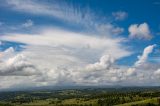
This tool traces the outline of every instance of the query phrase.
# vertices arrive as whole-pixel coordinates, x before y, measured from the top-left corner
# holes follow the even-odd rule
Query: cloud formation
[[[14,34],[2,36],[1,39],[8,41],[10,41],[22,43],[29,45],[46,46],[50,46],[54,47],[59,46],[64,46],[69,48],[80,49],[88,47],[88,50],[94,50],[106,52],[109,54],[112,54],[113,57],[117,59],[125,56],[130,55],[130,52],[125,49],[125,47],[123,48],[121,44],[121,42],[125,42],[125,39],[121,38],[117,38],[115,39],[110,37],[102,38],[85,34],[80,34],[72,32],[56,29],[52,29],[50,30],[44,30],[40,32],[41,33],[35,35],[29,34]],[[118,51],[118,55],[117,53]]]
[[[88,59],[83,57],[82,55],[74,54],[72,50],[68,48],[60,47],[43,46],[31,45],[32,46],[27,45],[25,50],[17,54],[17,53],[13,52],[10,48],[4,51],[4,54],[8,54],[12,53],[14,55],[7,56],[9,55],[2,55],[8,57],[0,63],[1,68],[0,69],[1,79],[0,87],[3,83],[3,88],[8,88],[13,87],[16,85],[20,86],[23,84],[26,86],[36,86],[59,85],[115,85],[119,84],[123,85],[127,84],[128,85],[132,85],[135,83],[138,85],[146,85],[150,83],[155,80],[154,85],[158,81],[155,79],[159,78],[159,67],[150,65],[152,64],[142,64],[137,66],[133,66],[129,67],[121,65],[117,65],[116,62],[117,59],[113,59],[112,54],[103,54],[98,60],[91,64]],[[144,49],[143,55],[146,59],[148,55],[152,52],[154,45],[150,45]],[[82,51],[87,53],[85,47]],[[43,51],[49,51],[47,52],[41,52]],[[91,55],[90,53],[87,55]],[[9,53],[7,52],[12,51]],[[139,61],[142,59],[138,60]]]
[[[135,62],[133,66],[127,69],[126,74],[128,76],[137,76],[138,78],[139,79],[140,78],[141,80],[143,76],[143,79],[145,77],[149,77],[149,75],[143,75],[147,73],[147,71],[152,71],[157,68],[156,67],[149,63],[148,63],[147,59],[148,61],[149,54],[151,54],[152,53],[154,48],[156,45],[154,44],[155,45],[150,45],[144,48],[143,52],[141,56],[138,56],[138,60]],[[151,76],[151,74],[153,72],[149,72]],[[154,66],[155,68],[153,68]]]
[[[24,24],[23,22],[22,27],[28,28],[29,27],[33,26],[34,24],[34,22],[33,21],[29,19],[30,20],[27,20]]]
[[[131,85],[133,86],[136,82],[136,85],[149,85],[160,84],[157,80],[159,77],[159,64],[153,64],[147,61],[149,56],[153,51],[155,45],[150,45],[145,48],[142,54],[134,64],[130,66],[123,64],[118,64],[118,61],[128,56],[132,56],[133,52],[128,44],[128,39],[121,36],[116,36],[124,32],[124,28],[122,28],[111,22],[103,22],[103,19],[98,17],[97,12],[95,16],[95,14],[88,10],[84,11],[64,3],[62,7],[59,2],[53,1],[52,5],[47,2],[35,0],[29,0],[25,1],[19,0],[7,0],[5,5],[14,11],[25,13],[25,15],[35,15],[39,17],[44,16],[55,18],[66,24],[71,24],[79,26],[81,29],[82,25],[87,31],[82,31],[76,32],[69,30],[60,29],[53,27],[54,28],[49,28],[45,26],[41,26],[37,28],[32,20],[28,20],[25,22],[13,27],[16,31],[12,33],[7,33],[3,34],[0,39],[5,42],[11,42],[17,44],[22,42],[23,46],[21,46],[19,51],[16,51],[12,46],[5,50],[0,52],[0,88],[11,88],[16,86],[20,87],[24,87],[29,86],[29,87],[55,85],[124,85]],[[129,27],[130,38],[144,39],[148,39],[148,40],[152,38],[151,32],[147,23],[139,24],[134,24]],[[128,13],[121,11],[113,12],[112,15],[116,21],[121,21],[128,17]],[[27,32],[20,33],[18,29],[22,30],[25,29],[25,30],[33,28],[34,32],[30,31],[29,35]],[[9,27],[5,29],[9,30]]]
[[[90,15],[81,14],[81,11],[78,11],[78,8],[77,10],[72,7],[73,6],[68,6],[66,3],[62,4],[59,3],[55,1],[51,1],[53,2],[52,5],[50,3],[46,2],[44,2],[36,0],[32,1],[34,0],[21,1],[23,0],[7,0],[6,3],[10,8],[16,11],[23,12],[35,15],[42,15],[46,16],[55,17],[55,18],[63,20],[63,21],[67,21],[77,23],[82,23],[84,21],[83,25],[87,20],[89,21],[90,17],[91,19]],[[62,5],[64,6],[61,6]]]
[[[112,64],[113,64],[114,60],[113,58],[108,55],[105,55],[101,57],[99,62],[93,64],[89,64],[87,67],[88,70],[100,70],[109,69]]]
[[[1,76],[16,75],[34,75],[35,67],[26,60],[23,54],[19,54],[15,55],[14,50],[11,46],[10,48],[9,48],[3,52],[2,53],[1,59],[2,61],[0,63],[0,74]]]
[[[149,54],[153,52],[153,50],[156,45],[154,44],[155,45],[150,45],[145,48],[142,55],[140,56],[138,56],[138,60],[135,64],[135,66],[139,66],[143,64],[147,61]]]
[[[129,37],[132,38],[142,39],[149,40],[152,38],[151,32],[147,23],[141,23],[143,24],[138,24],[140,25],[136,24],[130,25],[129,30],[128,28],[129,33]]]
[[[16,11],[33,15],[52,17],[57,19],[61,21],[61,22],[65,22],[65,24],[74,25],[74,26],[82,28],[93,33],[97,33],[103,35],[111,34],[116,35],[117,35],[121,34],[124,30],[124,29],[120,27],[115,25],[108,21],[106,23],[107,17],[106,18],[105,16],[103,20],[96,20],[100,18],[102,17],[100,17],[89,9],[88,8],[80,9],[81,8],[76,6],[76,8],[72,5],[70,5],[64,2],[62,3],[55,1],[51,1],[53,2],[52,5],[50,3],[42,1],[34,0],[26,0],[28,1],[20,0],[8,0],[2,4],[7,5],[7,7],[10,7],[10,9]],[[33,24],[34,24],[32,20],[26,20],[28,21],[21,26],[25,27],[33,26]],[[114,13],[116,16],[117,17],[120,19],[124,18],[125,14],[125,12],[117,12],[119,13]],[[16,28],[14,27],[16,30],[17,28],[16,26]],[[117,14],[119,15],[116,15]]]
[[[0,64],[0,75],[2,76],[6,76],[13,75],[20,76],[18,75],[23,76],[34,75],[36,69],[35,68],[32,64],[29,63],[24,60],[24,56],[20,54],[16,55],[15,57],[11,58],[10,58],[6,61],[5,62]]]
[[[24,50],[17,53],[14,52],[13,47],[8,49],[3,52],[7,54],[12,54],[7,56],[3,60],[3,66],[5,66],[1,68],[1,74],[8,76],[27,76],[34,77],[29,80],[32,81],[30,85],[34,83],[35,85],[40,86],[46,85],[65,84],[83,84],[98,84],[101,80],[103,84],[107,84],[109,82],[115,82],[119,81],[119,77],[114,76],[117,74],[116,68],[112,68],[112,65],[114,65],[114,60],[116,60],[128,56],[133,52],[128,51],[121,43],[126,41],[122,38],[113,38],[109,37],[103,38],[96,36],[92,36],[87,34],[70,32],[58,29],[51,29],[49,30],[43,30],[36,34],[8,34],[0,38],[3,40],[13,42],[17,42],[25,44],[23,47]],[[20,77],[19,80],[24,80],[25,78]],[[12,64],[7,65],[9,61]],[[110,81],[109,77],[110,78],[114,81]],[[106,76],[109,78],[105,80]],[[7,51],[13,51],[8,53]],[[112,73],[112,69],[115,70]],[[108,73],[107,70],[111,70]],[[97,72],[93,70],[98,70]],[[18,83],[21,84],[21,81]],[[98,71],[100,71],[99,75]],[[95,80],[92,79],[95,78]]]
[[[158,69],[158,70],[154,72],[154,75],[159,81],[160,77],[160,69]]]
[[[113,12],[112,14],[115,19],[116,20],[121,21],[127,18],[128,16],[128,15],[126,12],[122,11],[116,11],[118,12]]]

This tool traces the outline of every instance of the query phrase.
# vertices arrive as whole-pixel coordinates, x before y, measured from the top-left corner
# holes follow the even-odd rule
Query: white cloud
[[[2,60],[6,60],[5,59],[10,57],[14,55],[15,51],[13,47],[9,47],[9,48],[5,50],[5,51],[0,53],[1,54],[0,58],[1,57],[0,59]]]
[[[153,50],[156,45],[154,44],[155,45],[150,45],[145,48],[143,52],[142,56],[138,56],[138,60],[139,59],[135,64],[135,66],[139,66],[143,64],[147,61],[149,54],[152,53]]]
[[[156,66],[156,67],[151,64],[147,63],[148,55],[152,52],[155,45],[151,45],[145,48],[142,55],[139,59],[132,67],[127,66],[117,65],[116,62],[117,60],[122,58],[131,54],[131,52],[127,51],[121,44],[125,40],[121,38],[104,38],[82,34],[75,33],[57,29],[53,29],[51,30],[45,30],[34,35],[32,34],[14,34],[2,36],[3,41],[4,40],[18,42],[26,44],[27,45],[23,46],[24,50],[20,52],[16,53],[11,49],[4,51],[4,53],[9,54],[5,51],[12,51],[10,56],[5,55],[8,58],[3,59],[1,58],[2,62],[1,63],[2,67],[1,68],[2,77],[6,76],[6,77],[10,76],[12,78],[7,78],[11,81],[5,81],[5,78],[2,79],[3,86],[9,87],[13,87],[16,85],[20,86],[23,82],[28,86],[35,86],[58,85],[56,84],[67,85],[113,85],[119,84],[126,85],[132,85],[136,82],[137,85],[145,85],[153,83],[157,83],[157,80],[152,80],[151,78],[154,71],[152,70],[156,70],[160,67]],[[22,82],[26,80],[26,75],[30,81]],[[13,80],[18,82],[12,83],[13,78],[16,78]],[[19,77],[23,75],[25,77]],[[7,66],[8,62],[10,64]]]
[[[116,65],[116,60],[113,59],[112,55],[102,55],[99,60],[99,61],[92,64],[91,65],[89,61],[86,61],[84,57],[79,55],[75,55],[71,49],[63,47],[40,46],[34,45],[27,45],[25,50],[17,54],[14,54],[14,56],[8,57],[5,61],[1,62],[1,66],[0,71],[1,75],[0,87],[3,83],[3,88],[19,86],[20,88],[24,83],[23,87],[28,86],[37,86],[58,85],[56,84],[65,85],[71,85],[69,84],[76,85],[114,85],[118,84],[125,85],[134,85],[136,82],[136,85],[142,85],[149,84],[153,83],[151,77],[153,72],[158,76],[159,71],[157,72],[151,71],[154,70],[153,66],[145,65],[148,67],[144,68],[143,66],[135,67],[129,67]],[[85,48],[82,52],[86,52]],[[154,83],[158,82],[156,80]]]
[[[125,47],[122,47],[121,42],[122,42],[126,41],[122,38],[116,38],[116,39],[108,37],[104,38],[102,38],[85,34],[79,34],[77,33],[60,30],[53,29],[51,30],[45,30],[36,35],[22,34],[13,34],[5,36],[3,36],[0,38],[4,40],[18,42],[30,45],[45,46],[50,46],[54,47],[59,46],[71,48],[79,50],[78,49],[86,48],[84,47],[89,46],[89,50],[93,50],[97,51],[106,52],[113,55],[112,57],[116,59],[118,58],[122,58],[122,57],[130,55],[130,52],[125,49]],[[117,53],[118,51],[118,55]]]
[[[89,64],[87,67],[88,70],[100,70],[109,69],[112,64],[113,64],[114,60],[114,59],[109,56],[109,55],[105,55],[101,57],[99,62],[93,64]]]
[[[128,51],[121,43],[124,42],[124,38],[112,38],[110,37],[102,38],[99,36],[93,36],[85,34],[80,34],[72,32],[56,29],[52,29],[50,30],[45,30],[34,35],[32,34],[9,34],[1,37],[1,39],[13,42],[18,42],[26,44],[26,45],[22,47],[24,50],[13,55],[6,58],[3,64],[7,64],[1,68],[1,72],[3,72],[3,75],[9,76],[24,76],[28,75],[29,77],[34,76],[30,79],[30,83],[41,86],[45,85],[66,84],[98,84],[96,83],[104,84],[108,84],[108,83],[120,81],[122,74],[117,76],[118,71],[114,67],[112,72],[112,65],[114,65],[114,59],[116,60],[129,55],[133,52]],[[92,66],[101,72],[94,72],[90,67],[90,71],[86,67]],[[19,53],[24,56],[24,58],[16,59]],[[15,61],[11,64],[6,67],[10,59]],[[26,78],[19,77],[15,80],[23,80]],[[17,84],[21,84],[23,82],[19,81]],[[95,62],[100,59],[100,62]],[[30,72],[31,68],[34,71]],[[90,64],[94,62],[96,64]],[[114,81],[110,81],[111,78]],[[10,69],[16,70],[14,71]],[[107,72],[105,71],[110,70]]]
[[[14,53],[14,48],[12,47],[10,47],[3,52],[4,54],[5,55]]]
[[[155,85],[153,84],[157,85],[158,84],[159,86],[157,79],[156,79],[158,74],[156,75],[154,74],[159,72],[154,72],[155,69],[156,71],[159,67],[159,64],[153,64],[149,62],[147,62],[148,57],[149,59],[149,54],[151,54],[152,53],[154,48],[157,45],[153,44],[155,45],[150,45],[145,48],[141,56],[138,56],[138,59],[131,68],[130,66],[125,73],[125,74],[128,78],[127,77],[128,81],[130,79],[136,82],[136,80],[140,80],[138,81],[142,84],[151,85]]]
[[[136,69],[134,68],[129,68],[128,70],[127,68],[126,74],[127,76],[131,76],[136,74]]]
[[[150,45],[144,48],[144,50],[141,56],[138,56],[138,60],[135,62],[133,66],[127,69],[126,74],[127,77],[133,78],[135,78],[131,80],[137,81],[135,80],[140,80],[138,81],[144,84],[150,85],[155,83],[157,83],[157,80],[154,81],[154,83],[152,81],[154,80],[151,79],[153,72],[153,70],[155,70],[160,66],[152,64],[148,62],[147,61],[149,54],[153,52],[153,50],[156,45],[154,44],[155,45]]]
[[[86,84],[91,85],[89,84],[96,85],[108,85],[116,83],[123,80],[123,77],[125,77],[123,73],[124,70],[118,69],[114,66],[115,62],[114,64],[114,59],[109,55],[103,55],[99,60],[99,62],[96,62],[92,64],[88,64],[83,68],[78,69],[78,71],[74,74],[74,78],[76,79],[73,79],[77,84],[88,85]]]
[[[15,75],[17,76],[21,75],[19,76],[28,76],[32,75],[37,74],[37,72],[35,73],[36,70],[34,66],[26,61],[23,55],[21,54],[19,54],[14,57],[10,58],[2,63],[0,63],[0,75],[3,76]]]
[[[34,22],[33,21],[29,19],[30,20],[27,20],[23,25],[22,23],[22,27],[28,28],[29,27],[33,26],[34,24]]]
[[[111,24],[104,24],[100,25],[97,25],[95,29],[101,34],[106,35],[107,34],[118,35],[124,32],[124,29],[120,27],[117,27]]]
[[[26,57],[22,54],[16,54],[15,50],[11,47],[5,50],[5,51],[1,53],[0,64],[0,74],[1,76],[12,75],[18,75],[25,74],[23,73],[26,72],[25,75],[27,75],[31,72],[35,70],[33,65],[26,61],[28,60],[24,58]],[[32,75],[33,75],[33,73],[29,74]],[[21,71],[25,71],[24,72],[23,72]]]
[[[148,40],[152,38],[151,32],[147,23],[144,23],[139,25],[137,24],[130,25],[129,29],[128,29],[130,34],[129,35],[130,38],[144,39],[147,39]]]
[[[159,69],[153,73],[154,77],[160,79],[160,69]]]
[[[126,12],[122,11],[116,11],[118,12],[113,12],[112,15],[114,16],[115,20],[123,20],[127,18],[128,14]]]

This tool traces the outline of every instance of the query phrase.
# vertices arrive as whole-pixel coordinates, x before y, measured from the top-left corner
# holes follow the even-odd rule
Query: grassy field
[[[129,106],[138,105],[136,104],[140,105],[144,105],[149,103],[159,106],[158,103],[157,99],[159,98],[151,98],[153,99],[148,99],[140,101],[133,102],[127,103],[116,105],[114,106]]]
[[[86,89],[58,90],[53,90],[39,91],[35,91],[17,92],[19,91],[13,92],[0,92],[0,106],[160,106],[160,88],[143,88],[125,88],[113,89],[115,88],[109,89],[99,89],[95,88],[97,89]]]
[[[67,99],[60,102],[55,102],[58,100],[47,99],[49,100],[37,100],[33,102],[29,103],[17,104],[18,103],[14,104],[11,105],[18,106],[77,106],[75,105],[80,106],[102,106],[97,103],[98,99],[87,100],[87,101],[83,99]],[[136,106],[140,105],[141,106],[141,105],[145,106],[145,104],[152,103],[150,104],[154,104],[154,106],[159,106],[158,103],[157,98],[151,98],[153,99],[148,99],[140,101],[133,102],[127,103],[116,105],[113,106]]]
[[[107,105],[101,105],[96,102],[99,100],[95,99],[87,101],[85,101],[82,99],[67,99],[63,101],[58,103],[52,101],[57,101],[55,100],[39,100],[29,103],[21,103],[23,104],[17,103],[11,103],[11,106],[109,106]],[[158,105],[158,103],[157,98],[151,98],[153,99],[148,99],[140,101],[133,102],[127,103],[116,105],[113,106],[149,106],[146,104],[150,103],[155,105],[150,105],[152,106],[160,106],[160,105]],[[5,103],[4,102],[1,104],[5,104],[7,105],[0,105],[1,106],[10,106]],[[110,106],[112,106],[111,104]]]

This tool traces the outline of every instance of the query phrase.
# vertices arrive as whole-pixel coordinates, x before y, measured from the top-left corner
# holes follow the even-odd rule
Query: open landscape
[[[160,106],[160,0],[0,0],[0,106]]]
[[[104,88],[95,88],[85,87],[87,88],[73,89],[51,90],[50,89],[46,90],[26,91],[13,91],[7,92],[9,91],[1,92],[0,95],[0,106],[160,106],[160,87],[124,87]]]

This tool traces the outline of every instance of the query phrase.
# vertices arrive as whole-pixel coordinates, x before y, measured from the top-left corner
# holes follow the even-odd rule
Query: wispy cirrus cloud
[[[8,0],[6,1],[6,5],[7,5],[12,9],[16,11],[22,12],[24,13],[28,13],[36,15],[42,15],[54,17],[60,19],[64,21],[67,21],[75,23],[80,23],[84,22],[82,23],[88,22],[84,20],[87,20],[91,19],[91,13],[89,16],[87,12],[86,12],[82,14],[82,11],[79,10],[68,5],[64,2],[63,4],[58,3],[60,2],[53,1],[52,6],[50,3],[46,2],[44,2],[36,0],[26,0],[28,1],[20,0]],[[88,11],[89,13],[89,10],[85,10]]]
[[[0,29],[0,33],[4,33],[15,32],[21,32],[30,30],[31,33],[31,28],[35,27],[34,26],[34,21],[30,19],[26,19],[28,20],[24,20],[24,22],[12,24],[7,24],[9,23],[2,24],[1,28]]]
[[[123,11],[118,11],[116,12],[112,12],[112,16],[116,19],[114,20],[121,21],[127,18],[128,16],[127,12]]]
[[[42,1],[32,0],[26,0],[28,1],[20,0],[7,0],[4,4],[8,6],[11,10],[15,11],[29,14],[34,15],[51,17],[56,18],[66,23],[75,25],[80,27],[84,27],[84,29],[93,33],[100,33],[104,35],[109,34],[117,35],[122,33],[124,30],[124,29],[118,26],[111,24],[111,22],[107,20],[107,17],[104,17],[103,20],[97,20],[102,17],[100,16],[98,16],[97,13],[92,12],[89,8],[80,9],[79,7],[76,7],[70,4],[64,3],[66,2],[61,3],[56,1],[51,1],[53,2],[52,5],[50,3]],[[122,11],[122,16],[117,15],[122,19],[123,15],[123,13]],[[30,23],[31,25],[31,22]],[[33,25],[33,22],[32,23]]]
[[[24,24],[23,22],[22,27],[28,28],[29,27],[33,26],[34,24],[34,22],[33,21],[29,19],[30,20],[27,20]]]

